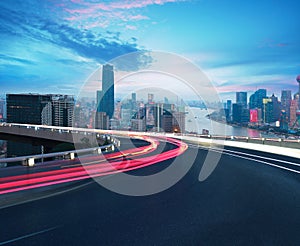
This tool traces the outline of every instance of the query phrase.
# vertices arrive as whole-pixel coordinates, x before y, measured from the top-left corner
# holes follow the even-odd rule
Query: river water
[[[202,133],[202,129],[206,129],[209,130],[209,134],[214,135],[238,136],[259,137],[263,137],[263,136],[260,131],[243,127],[232,126],[213,121],[207,118],[206,115],[207,115],[213,112],[213,110],[208,110],[197,108],[189,107],[188,109],[187,107],[186,122],[186,131],[193,132],[201,134]],[[269,136],[267,137],[271,137],[273,136]]]

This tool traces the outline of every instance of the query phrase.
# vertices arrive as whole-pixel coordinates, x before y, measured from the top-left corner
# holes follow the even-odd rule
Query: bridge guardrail
[[[75,150],[60,152],[51,153],[34,155],[16,157],[0,159],[0,163],[23,162],[22,163],[23,165],[30,166],[34,166],[35,164],[35,160],[40,160],[46,158],[59,157],[63,157],[64,159],[68,159],[72,160],[75,159],[76,155],[80,154],[84,154],[95,153],[100,154],[104,151],[110,151],[108,150],[114,151],[115,147],[114,148],[115,144],[110,144],[108,145],[91,148],[85,149]]]
[[[52,135],[54,131],[60,134],[67,134],[71,135],[75,133],[76,134],[80,134],[87,135],[96,134],[98,137],[100,133],[101,134],[108,135],[111,143],[116,146],[120,145],[120,141],[109,135],[115,134],[126,135],[130,136],[132,134],[157,135],[164,135],[164,133],[145,132],[117,131],[108,130],[90,129],[67,127],[44,126],[38,125],[19,124],[9,123],[0,123],[0,127],[13,128],[19,128],[34,129],[34,131],[43,130],[44,133],[48,131],[50,131]],[[222,136],[214,135],[192,134],[175,134],[174,132],[173,136],[187,136],[210,140],[247,143],[260,144],[267,146],[273,146],[291,148],[300,150],[300,139],[269,138],[252,138],[244,136]],[[70,155],[77,151],[67,151],[65,152],[58,153],[58,156]],[[36,158],[35,156],[23,157],[28,162],[28,158]],[[8,158],[4,159],[0,159],[0,163],[4,163]],[[45,156],[49,154],[43,154],[43,158],[48,158]],[[30,163],[34,161],[31,159]],[[95,150],[93,147],[91,150]],[[18,158],[23,158],[21,157],[15,157]]]
[[[261,144],[265,145],[278,146],[283,147],[300,149],[300,139],[294,139],[274,138],[252,138],[244,136],[217,136],[211,135],[191,134],[183,134],[183,136],[189,136],[203,138],[208,139],[223,140],[230,141],[243,142]]]
[[[65,127],[46,126],[38,125],[21,124],[9,123],[0,123],[0,132],[10,134],[18,135],[41,138],[63,141],[67,139],[66,143],[74,140],[72,134],[81,134],[85,136],[91,135],[95,135],[96,137],[100,137],[100,133],[94,129],[93,130],[89,129]],[[35,160],[41,160],[45,158],[57,157],[61,157],[70,159],[74,159],[76,154],[92,153],[96,153],[100,154],[103,150],[106,151],[110,150],[114,151],[115,147],[120,147],[120,141],[112,136],[108,135],[108,132],[104,132],[103,136],[111,143],[106,145],[97,147],[75,150],[59,152],[44,154],[32,155],[0,159],[0,168],[5,163],[18,162],[22,162],[23,165],[31,166],[35,166]],[[36,133],[42,130],[42,136]],[[24,131],[20,134],[20,129]],[[6,131],[2,131],[4,127]]]

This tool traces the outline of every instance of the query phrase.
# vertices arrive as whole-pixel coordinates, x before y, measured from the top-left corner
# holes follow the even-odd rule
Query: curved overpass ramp
[[[182,152],[176,157],[183,167],[194,150],[198,150],[194,164],[184,177],[173,186],[159,193],[148,196],[133,197],[121,195],[106,189],[95,181],[55,196],[47,196],[41,199],[0,209],[1,224],[6,225],[1,229],[0,244],[5,245],[60,245],[62,241],[66,245],[235,245],[299,245],[300,237],[298,232],[300,217],[299,210],[300,196],[299,160],[296,149],[294,158],[287,153],[271,154],[260,149],[249,149],[247,144],[239,149],[229,144],[211,143],[209,138],[199,144],[199,139],[186,139],[182,137],[185,144],[180,140],[173,140],[175,136],[161,139],[162,136],[142,136],[149,139],[150,143],[144,146],[124,148],[121,152],[109,153],[105,161],[100,165],[98,157],[95,163],[86,164],[90,167],[91,174],[95,174],[99,171],[110,172],[104,164],[108,162],[120,170],[135,176],[145,176],[153,175],[169,167],[174,159],[171,155],[164,155],[155,164],[151,164],[149,156],[156,156],[174,150]],[[59,181],[74,176],[83,177],[82,169],[75,162],[73,167],[66,163],[58,163],[53,171],[41,177],[39,172],[28,177],[29,186]],[[219,163],[209,177],[203,182],[199,182],[199,175],[209,151],[222,153]],[[12,189],[25,186],[21,174],[4,184],[19,182]],[[127,169],[139,159],[150,161],[143,168]],[[35,189],[0,195],[2,198],[14,194],[22,195]],[[99,177],[117,182],[118,174]],[[130,133],[130,138],[140,138],[139,134]],[[176,145],[187,146],[182,149]],[[159,182],[151,184],[155,187]],[[287,167],[281,169],[275,166]],[[61,169],[71,170],[77,168],[69,172]],[[91,162],[95,161],[91,155]]]

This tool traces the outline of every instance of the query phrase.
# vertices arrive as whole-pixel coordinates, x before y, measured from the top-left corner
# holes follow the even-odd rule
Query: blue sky
[[[77,94],[84,81],[101,64],[120,55],[141,50],[156,50],[172,52],[186,57],[198,65],[211,79],[221,93],[229,96],[234,91],[253,91],[257,88],[266,88],[279,94],[281,89],[291,89],[295,92],[297,85],[295,79],[300,72],[300,40],[299,1],[263,0],[246,1],[234,0],[223,1],[219,0],[144,0],[124,1],[120,0],[108,1],[86,0],[10,0],[0,2],[0,45],[1,49],[0,56],[1,75],[0,80],[0,94],[17,92],[58,93]]]

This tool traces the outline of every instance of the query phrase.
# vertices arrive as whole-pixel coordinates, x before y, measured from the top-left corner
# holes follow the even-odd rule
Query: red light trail
[[[68,167],[60,170],[44,171],[36,173],[0,178],[0,194],[5,194],[19,191],[48,186],[97,177],[130,171],[152,165],[181,155],[187,148],[187,144],[175,139],[169,138],[163,139],[176,146],[176,148],[154,155],[143,157],[141,156],[153,152],[157,147],[159,143],[158,140],[148,137],[143,137],[144,140],[150,142],[150,145],[114,153],[108,154],[104,156],[100,156],[86,157],[82,159],[84,166]],[[125,159],[119,160],[127,156],[133,157],[136,159]]]

